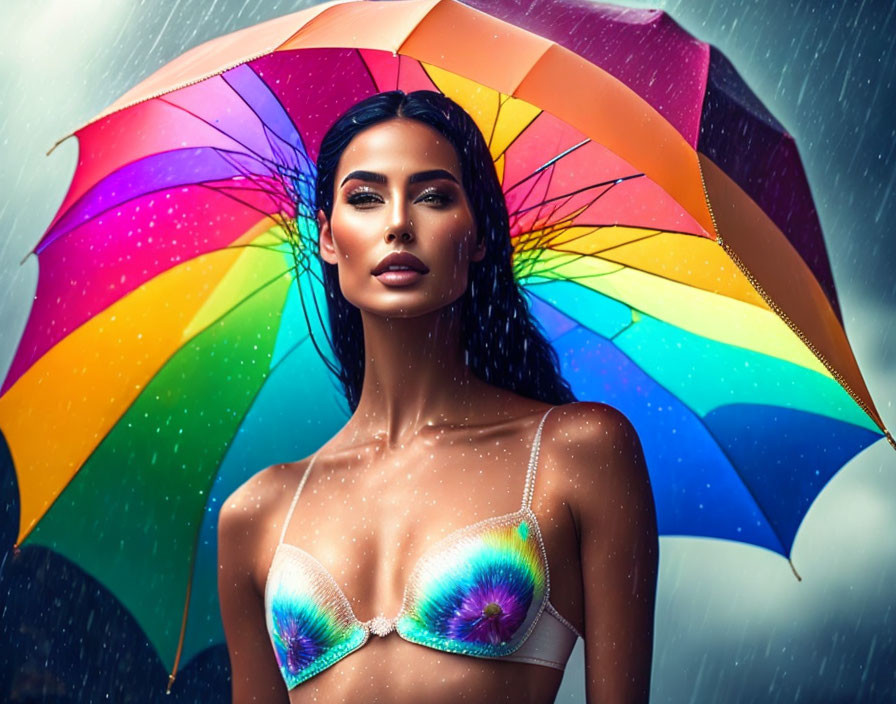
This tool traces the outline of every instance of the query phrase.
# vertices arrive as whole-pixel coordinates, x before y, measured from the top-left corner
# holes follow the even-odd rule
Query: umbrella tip
[[[175,674],[172,672],[169,676],[166,692],[167,695],[170,695],[172,686],[175,679]]]
[[[46,156],[49,156],[56,148],[58,146],[63,142],[74,135],[70,134],[56,141],[56,143],[46,152]]]
[[[884,433],[889,443],[893,448],[895,451],[896,449],[896,440],[894,440],[893,436],[888,429],[884,429]]]
[[[790,558],[788,558],[788,562],[791,568],[794,575],[797,579],[798,581],[802,581],[802,579],[800,575],[795,568],[794,564],[793,563]]]

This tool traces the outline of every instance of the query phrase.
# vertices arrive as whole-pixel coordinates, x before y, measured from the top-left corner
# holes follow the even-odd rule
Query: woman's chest
[[[517,553],[531,562],[543,562],[544,577],[555,604],[577,624],[581,590],[576,529],[555,466],[538,472],[537,455],[530,443],[521,443],[519,429],[483,434],[471,441],[451,442],[449,438],[423,440],[391,453],[372,445],[331,457],[306,472],[299,492],[288,484],[275,511],[258,574],[260,590],[265,591],[271,559],[277,548],[276,532],[282,535],[282,542],[311,556],[343,594],[358,618],[363,621],[379,616],[394,617],[399,614],[409,587],[425,572],[440,589],[449,581],[443,575],[479,565],[483,570],[498,569],[502,559]],[[520,536],[526,537],[524,549],[520,549]],[[542,565],[530,565],[536,573]],[[530,427],[522,435],[533,435]]]
[[[537,517],[527,505],[513,511],[465,523],[421,548],[414,535],[436,532],[435,525],[445,525],[423,511],[407,511],[402,519],[379,517],[380,531],[368,536],[359,529],[374,519],[356,516],[342,526],[346,535],[315,540],[316,557],[300,546],[289,543],[279,546],[269,576],[265,602],[273,641],[284,646],[279,663],[303,682],[315,662],[293,662],[289,654],[325,659],[347,647],[351,660],[336,659],[321,675],[309,675],[329,694],[351,680],[350,692],[366,691],[373,701],[380,693],[395,701],[414,700],[418,687],[403,688],[405,678],[355,681],[360,670],[370,668],[381,673],[406,661],[419,671],[417,679],[433,694],[441,689],[454,697],[468,685],[472,694],[493,693],[486,701],[501,701],[503,695],[513,691],[515,702],[543,686],[547,695],[556,690],[556,676],[522,667],[514,684],[538,675],[527,689],[495,687],[494,675],[507,671],[508,662],[483,664],[481,658],[498,658],[516,651],[537,625],[547,602],[550,583],[545,543]],[[421,660],[435,657],[436,665],[420,670]],[[322,633],[319,623],[339,626]],[[387,642],[388,646],[375,662],[371,661]],[[554,543],[559,536],[548,534],[547,539]],[[405,521],[414,516],[411,528]],[[532,701],[548,700],[538,695]]]
[[[377,618],[398,619],[410,595],[415,598],[475,589],[479,583],[504,584],[505,609],[512,605],[515,594],[541,582],[556,606],[575,623],[580,584],[575,530],[562,495],[552,490],[539,492],[530,508],[524,501],[525,478],[479,468],[475,472],[456,467],[451,476],[419,481],[412,470],[404,473],[402,482],[394,475],[374,474],[374,480],[323,476],[305,489],[285,533],[281,552],[294,554],[289,568],[278,571],[277,580],[329,582],[331,590],[339,589],[359,622]]]

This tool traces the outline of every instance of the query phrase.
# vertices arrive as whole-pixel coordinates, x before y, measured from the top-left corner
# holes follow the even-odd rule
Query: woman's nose
[[[398,239],[404,242],[410,242],[414,237],[412,232],[413,227],[408,215],[408,207],[403,198],[396,198],[390,210],[390,216],[386,231],[385,239],[387,243],[391,242]]]
[[[390,229],[386,234],[385,239],[386,243],[390,243],[396,239],[398,239],[403,242],[409,242],[413,240],[413,235],[407,230],[401,231],[399,234],[394,231]]]

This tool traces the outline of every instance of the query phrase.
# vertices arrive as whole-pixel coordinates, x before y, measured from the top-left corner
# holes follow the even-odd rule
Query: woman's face
[[[486,245],[476,245],[476,224],[461,182],[460,164],[454,148],[437,130],[415,120],[397,118],[369,127],[354,137],[342,154],[336,172],[333,210],[329,223],[322,211],[318,212],[321,256],[326,262],[337,265],[340,288],[347,300],[363,311],[389,317],[412,317],[435,311],[459,299],[467,288],[469,262],[483,259]],[[405,270],[380,273],[385,256],[400,252],[408,253],[420,260],[410,264],[424,271]],[[408,266],[408,262],[398,262],[392,266]]]

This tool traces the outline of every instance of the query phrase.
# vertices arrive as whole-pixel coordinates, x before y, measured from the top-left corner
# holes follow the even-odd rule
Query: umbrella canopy
[[[169,668],[223,639],[216,594],[216,520],[221,501],[260,467],[309,454],[340,428],[350,414],[330,367],[313,206],[314,165],[322,135],[340,113],[359,100],[383,90],[437,89],[470,112],[488,141],[510,212],[516,272],[578,398],[611,403],[629,416],[641,436],[654,489],[660,533],[739,540],[788,556],[800,522],[820,490],[848,459],[886,433],[846,338],[817,217],[794,144],[719,53],[688,35],[662,13],[559,1],[535,3],[526,13],[510,2],[475,2],[490,14],[452,0],[326,3],[202,44],[159,70],[78,131],[79,159],[69,192],[36,248],[40,269],[35,303],[0,394],[0,425],[15,465],[20,497],[19,545],[49,546],[104,583],[133,613]]]

